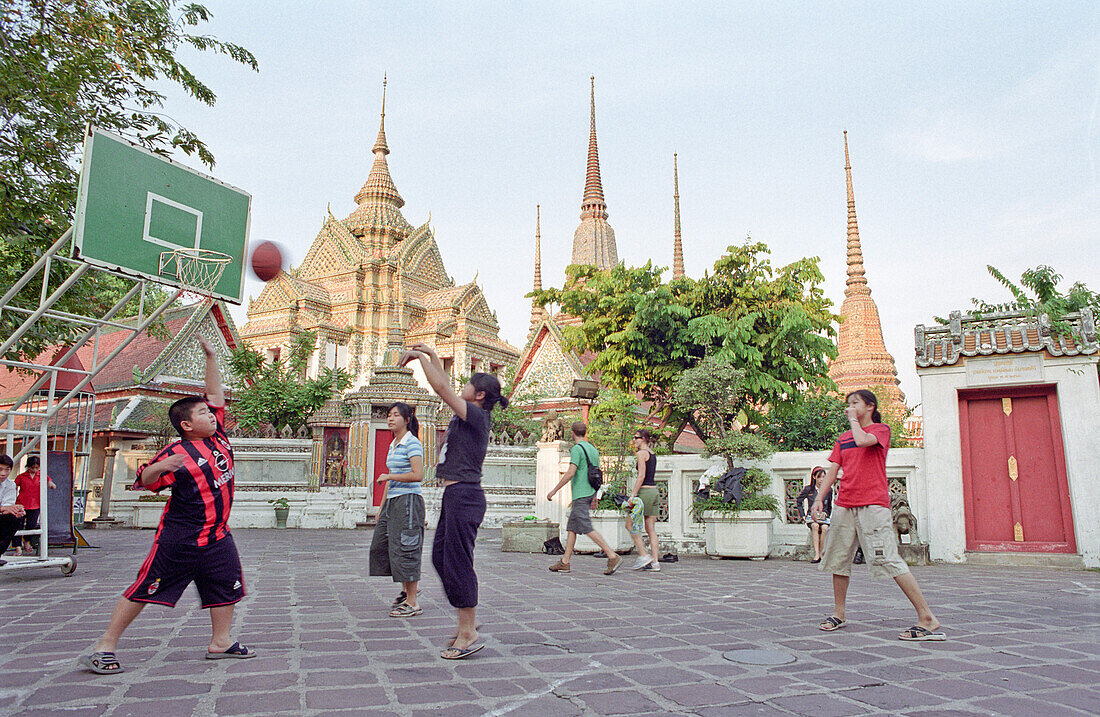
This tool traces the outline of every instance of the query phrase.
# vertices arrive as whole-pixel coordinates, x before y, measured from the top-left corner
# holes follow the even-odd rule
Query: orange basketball
[[[259,279],[266,282],[278,275],[283,268],[283,256],[279,245],[270,241],[263,241],[253,250],[251,258],[251,266],[254,273]]]

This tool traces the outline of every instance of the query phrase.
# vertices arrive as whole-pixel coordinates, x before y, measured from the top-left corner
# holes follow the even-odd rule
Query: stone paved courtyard
[[[849,596],[849,625],[834,634],[821,633],[815,625],[831,611],[830,581],[807,564],[777,560],[763,562],[685,558],[657,573],[600,574],[605,561],[578,555],[568,576],[549,573],[550,556],[500,553],[500,531],[483,531],[476,554],[482,588],[479,618],[488,647],[467,661],[443,661],[437,655],[454,621],[426,554],[423,616],[390,620],[386,607],[398,591],[388,579],[365,577],[370,531],[237,530],[250,595],[238,608],[234,633],[261,653],[249,661],[202,660],[210,625],[191,589],[174,611],[150,605],[124,636],[118,651],[127,673],[101,677],[75,669],[74,660],[105,627],[113,602],[134,575],[152,540],[152,531],[116,530],[89,533],[97,549],[80,550],[77,574],[64,579],[56,568],[0,574],[0,712],[24,715],[173,715],[326,714],[417,715],[444,709],[448,715],[510,715],[653,714],[722,715],[1003,714],[1041,717],[1100,713],[1100,573],[1056,569],[942,566],[919,568],[914,571],[950,638],[945,643],[902,643],[894,635],[913,622],[910,608],[892,581],[873,581],[857,566]],[[797,658],[789,664],[764,668],[726,661],[723,651],[753,648],[783,651]]]

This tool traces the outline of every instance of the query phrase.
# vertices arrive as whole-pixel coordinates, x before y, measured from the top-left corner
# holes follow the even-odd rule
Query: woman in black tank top
[[[641,501],[643,506],[644,530],[649,538],[649,550],[647,551],[641,535],[643,526],[635,526],[628,513],[627,526],[639,557],[631,569],[638,570],[642,569],[660,571],[658,559],[658,541],[655,526],[658,514],[658,492],[655,479],[656,457],[649,446],[652,439],[652,432],[645,428],[637,430],[634,436],[638,471],[630,497],[630,501]]]

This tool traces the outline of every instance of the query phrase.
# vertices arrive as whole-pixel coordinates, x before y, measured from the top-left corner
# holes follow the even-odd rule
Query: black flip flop
[[[255,657],[256,653],[255,650],[246,647],[236,642],[224,652],[213,652],[207,651],[206,655],[206,659],[243,659]]]
[[[84,655],[77,659],[79,665],[97,674],[111,674],[123,672],[125,671],[114,652],[94,652],[88,655]]]
[[[484,641],[479,641],[466,648],[457,648],[453,646],[447,648],[439,654],[441,658],[451,660],[458,660],[463,659],[483,649],[486,645]],[[458,653],[450,656],[445,653],[452,651]]]

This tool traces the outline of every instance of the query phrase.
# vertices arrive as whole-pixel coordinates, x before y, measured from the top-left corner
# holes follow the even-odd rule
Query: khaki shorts
[[[872,505],[852,508],[834,506],[831,516],[831,524],[826,537],[822,560],[819,570],[837,575],[850,576],[853,558],[858,547],[863,545],[865,559],[870,568],[872,577],[896,577],[910,572],[908,566],[899,554],[896,534],[893,527],[891,510],[884,506]]]

